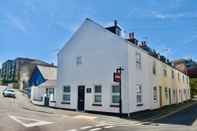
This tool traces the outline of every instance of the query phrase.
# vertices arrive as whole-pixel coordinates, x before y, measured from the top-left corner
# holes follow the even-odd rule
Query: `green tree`
[[[191,96],[194,97],[196,94],[197,96],[197,78],[191,78],[190,81],[191,92]]]

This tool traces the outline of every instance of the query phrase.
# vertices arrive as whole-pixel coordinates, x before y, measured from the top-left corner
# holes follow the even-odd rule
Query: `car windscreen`
[[[6,90],[9,92],[14,92],[14,90]]]

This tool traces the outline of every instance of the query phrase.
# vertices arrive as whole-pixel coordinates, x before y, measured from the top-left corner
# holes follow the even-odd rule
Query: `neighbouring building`
[[[57,74],[57,67],[38,65],[34,68],[34,69],[30,79],[29,82],[29,93],[28,93],[31,97],[31,99],[32,103],[40,105],[53,106],[55,106],[54,94],[54,90],[56,86]]]
[[[2,65],[2,74],[1,72],[2,79],[5,84],[14,83],[14,87],[20,89],[22,91],[27,92],[28,83],[29,77],[30,77],[32,72],[36,65],[43,65],[54,66],[53,64],[49,64],[46,62],[39,60],[35,59],[25,58],[20,57],[13,60],[8,60],[4,63]]]
[[[16,80],[15,75],[15,62],[12,60],[8,60],[2,64],[1,75],[2,80],[6,83],[13,82]]]
[[[174,63],[176,68],[181,71],[186,73],[190,78],[197,78],[197,63],[191,59],[178,59],[180,60],[175,60]]]
[[[112,113],[118,114],[121,108],[123,114],[129,114],[135,112],[146,110],[156,109],[166,105],[180,103],[189,99],[190,99],[190,94],[189,79],[187,75],[176,69],[172,66],[171,62],[148,47],[144,41],[139,45],[138,40],[134,37],[134,33],[130,33],[128,39],[121,38],[121,29],[115,20],[114,26],[106,28],[87,18],[61,50],[58,54],[58,67],[57,86],[55,89],[55,93],[56,107],[73,110],[93,112]],[[121,77],[121,99],[120,96],[120,88],[119,83],[113,81],[113,75],[118,67],[122,67],[123,69]],[[120,99],[123,101],[120,107]]]

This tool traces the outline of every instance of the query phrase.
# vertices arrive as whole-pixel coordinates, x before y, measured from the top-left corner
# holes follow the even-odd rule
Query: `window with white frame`
[[[182,80],[184,83],[185,79],[184,74],[182,77]]]
[[[136,67],[139,69],[141,69],[141,54],[138,52],[136,52]]]
[[[172,79],[174,79],[175,75],[174,76],[174,71],[172,69],[171,76],[172,74]]]
[[[136,87],[136,101],[137,105],[142,105],[142,86],[139,84],[137,84]]]
[[[94,103],[99,104],[103,103],[102,102],[102,86],[100,85],[95,85],[94,88]]]
[[[78,65],[82,64],[82,56],[77,56],[76,59],[76,65]]]
[[[153,98],[154,102],[157,102],[157,87],[155,85],[153,88]]]
[[[71,87],[69,86],[63,86],[63,102],[70,103],[71,97]]]
[[[165,69],[163,69],[163,74],[166,78],[167,76],[167,70]]]
[[[156,75],[156,62],[154,60],[153,65],[153,69],[152,70],[154,75]]]
[[[112,104],[115,105],[119,105],[120,103],[120,86],[118,85],[113,85],[112,88]]]

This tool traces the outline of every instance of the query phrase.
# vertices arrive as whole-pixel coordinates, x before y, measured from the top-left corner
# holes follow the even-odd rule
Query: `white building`
[[[29,85],[31,85],[31,100],[33,104],[40,105],[51,106],[55,106],[54,92],[55,86],[56,88],[57,72],[57,68],[53,66],[49,66],[37,65],[34,69],[33,74],[32,72],[31,78],[29,82]]]
[[[177,103],[190,99],[189,82],[189,77],[173,68],[167,64],[152,56],[146,51],[137,45],[131,42],[134,38],[130,38],[130,41],[121,38],[120,33],[121,30],[116,23],[113,27],[105,28],[89,19],[86,19],[79,29],[75,33],[72,37],[61,50],[58,55],[58,70],[57,87],[55,92],[56,102],[56,106],[60,108],[83,111],[89,111],[111,113],[119,113],[119,98],[120,100],[119,86],[117,82],[113,82],[113,74],[118,67],[120,66],[125,69],[122,72],[122,83],[121,87],[122,93],[122,113],[127,114],[139,111],[159,108],[166,105]]]

